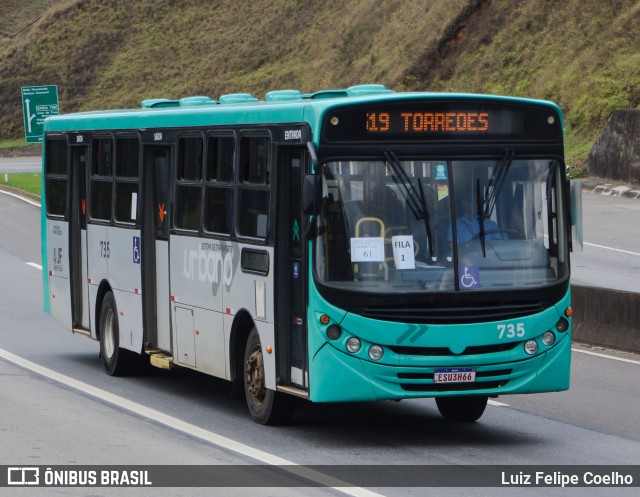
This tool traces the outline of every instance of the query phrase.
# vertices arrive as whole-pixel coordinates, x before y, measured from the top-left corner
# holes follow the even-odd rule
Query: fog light
[[[355,337],[352,337],[347,340],[346,345],[347,350],[352,353],[355,353],[359,351],[361,347],[361,343],[359,339]]]
[[[535,354],[538,350],[538,345],[536,341],[534,340],[529,340],[525,342],[524,347],[526,353],[530,355],[531,355]]]
[[[544,333],[542,337],[542,341],[546,346],[550,346],[554,343],[556,339],[555,335],[552,331],[548,331]]]
[[[333,325],[329,326],[326,331],[326,333],[329,339],[333,340],[337,340],[341,335],[341,328],[337,325]]]
[[[381,346],[377,345],[372,345],[369,349],[368,353],[370,358],[373,360],[377,361],[381,359],[383,355],[384,352]]]
[[[556,328],[558,332],[566,332],[568,329],[569,325],[568,321],[564,318],[560,318],[556,324]]]

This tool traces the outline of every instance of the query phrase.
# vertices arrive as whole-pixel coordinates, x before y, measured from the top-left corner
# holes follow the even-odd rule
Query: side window
[[[135,223],[137,219],[138,187],[139,169],[139,139],[136,137],[116,138],[115,190],[115,220],[119,222],[128,223]]]
[[[258,238],[266,238],[268,229],[269,197],[269,187],[271,168],[271,149],[269,137],[252,137],[246,136],[241,138],[239,163],[240,167],[240,178],[237,219],[237,231],[239,235]]]
[[[90,197],[89,199],[90,207],[89,211],[91,219],[109,221],[111,218],[112,194],[112,186],[113,180],[112,176],[113,160],[113,140],[110,138],[97,138],[92,140],[92,156],[90,186]]]
[[[227,234],[231,234],[233,230],[234,176],[233,163],[235,144],[234,136],[210,136],[207,141],[207,159],[205,193],[205,208],[204,227],[207,232]]]
[[[177,167],[175,209],[174,226],[178,229],[194,231],[198,231],[200,226],[203,158],[203,139],[199,137],[185,137],[178,140],[178,158]]]
[[[55,216],[64,216],[66,212],[67,188],[67,141],[63,137],[62,139],[46,140],[45,151],[46,158],[45,163],[45,185],[46,211],[48,215]]]
[[[241,140],[241,182],[246,183],[269,185],[269,180],[271,163],[270,150],[270,141],[268,137],[243,137]]]

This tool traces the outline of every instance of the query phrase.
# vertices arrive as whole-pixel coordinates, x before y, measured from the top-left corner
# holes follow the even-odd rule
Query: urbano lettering
[[[217,284],[222,280],[226,286],[230,285],[233,279],[233,250],[222,250],[207,246],[204,247],[201,245],[198,250],[185,250],[184,255],[183,276],[187,279],[194,280],[196,279],[202,282],[208,281]],[[213,250],[207,249],[213,248]]]

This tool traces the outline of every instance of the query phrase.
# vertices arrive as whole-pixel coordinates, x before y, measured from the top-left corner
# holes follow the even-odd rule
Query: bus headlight
[[[548,331],[544,333],[542,337],[542,341],[546,346],[550,346],[554,344],[556,339],[555,335],[552,331]]]
[[[346,345],[347,350],[352,353],[355,353],[359,351],[361,347],[361,343],[359,339],[355,337],[352,337],[347,340]]]
[[[370,358],[375,361],[377,361],[381,359],[383,355],[384,352],[382,347],[378,345],[372,345],[369,349],[368,353]]]
[[[538,345],[536,341],[534,340],[527,340],[524,345],[525,352],[530,355],[531,355],[535,354],[538,350]]]

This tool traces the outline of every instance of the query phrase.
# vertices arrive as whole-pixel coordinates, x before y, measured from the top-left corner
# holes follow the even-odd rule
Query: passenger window
[[[207,148],[207,181],[228,182],[233,182],[233,160],[235,145],[234,137],[229,136],[227,137],[209,137]]]
[[[66,139],[58,139],[54,140],[47,140],[45,152],[46,153],[45,172],[45,188],[46,208],[47,214],[54,216],[64,216],[66,212],[67,186],[67,143]]]
[[[270,170],[271,166],[270,153],[270,141],[268,137],[243,137],[241,141],[241,171],[242,175],[241,179],[243,183],[248,183],[268,185],[270,180]]]
[[[233,160],[235,145],[234,136],[209,137],[207,144],[207,168],[205,190],[205,212],[204,227],[207,232],[227,234],[231,234],[233,229],[234,180]]]
[[[118,138],[116,141],[116,167],[115,190],[115,220],[120,222],[129,223],[135,223],[137,219],[138,189],[139,165],[139,140],[136,136],[131,138]]]
[[[177,180],[197,181],[201,180],[202,176],[203,144],[202,137],[179,138],[178,157],[178,165]]]
[[[92,219],[108,221],[111,219],[112,193],[112,184],[113,142],[111,138],[99,138],[92,140],[92,156],[90,190],[90,207],[89,211]]]
[[[198,186],[193,186],[177,185],[176,192],[175,219],[174,224],[176,228],[185,230],[198,231],[200,226],[201,198],[201,188]]]
[[[200,227],[202,195],[203,139],[199,137],[183,137],[178,140],[178,155],[176,191],[176,200],[174,212],[174,226],[178,229],[193,231],[199,231]]]
[[[237,233],[242,236],[257,238],[266,238],[268,233],[270,191],[269,187],[271,167],[271,160],[270,141],[268,137],[242,137],[239,158],[241,181],[239,187],[238,209],[236,219]]]

